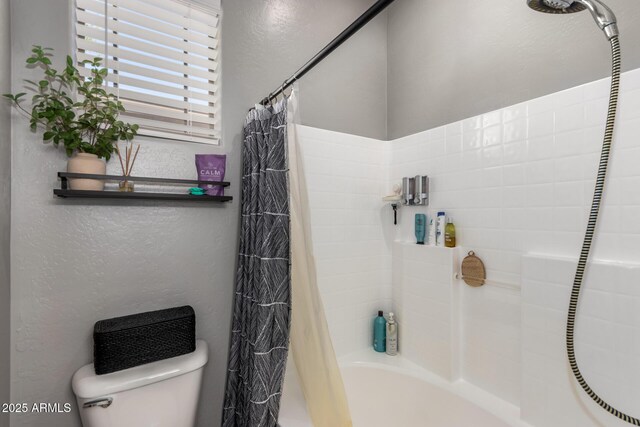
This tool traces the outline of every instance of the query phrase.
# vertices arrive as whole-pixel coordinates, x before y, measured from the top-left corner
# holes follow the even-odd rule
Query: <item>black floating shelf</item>
[[[64,198],[84,198],[117,199],[126,199],[131,200],[136,199],[157,200],[193,201],[198,202],[227,202],[232,200],[232,196],[195,196],[188,194],[166,193],[134,192],[106,191],[65,190],[59,189],[54,189],[54,194],[59,197]]]
[[[61,189],[53,189],[54,195],[64,198],[105,199],[136,200],[184,201],[203,202],[228,202],[234,199],[230,196],[208,196],[210,195],[197,196],[185,193],[143,192],[123,192],[116,190],[93,191],[81,190],[69,190],[68,179],[78,178],[79,179],[93,179],[107,181],[123,181],[125,177],[114,175],[98,175],[62,172],[57,173],[61,181]],[[127,181],[166,185],[210,185],[224,187],[230,186],[230,182],[220,182],[178,179],[169,179],[153,177],[126,177]]]

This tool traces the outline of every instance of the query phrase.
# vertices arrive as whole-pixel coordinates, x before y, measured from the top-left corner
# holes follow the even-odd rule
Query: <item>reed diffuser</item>
[[[123,174],[124,180],[119,182],[119,191],[126,192],[134,192],[134,182],[128,180],[127,178],[130,177],[140,148],[139,143],[134,153],[133,145],[129,146],[125,145],[124,161],[119,145],[116,146],[116,150],[121,166]]]

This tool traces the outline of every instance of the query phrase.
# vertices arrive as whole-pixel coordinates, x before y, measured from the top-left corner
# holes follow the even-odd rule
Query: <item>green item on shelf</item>
[[[206,190],[202,188],[194,187],[189,190],[191,195],[200,196],[206,195],[205,194]]]

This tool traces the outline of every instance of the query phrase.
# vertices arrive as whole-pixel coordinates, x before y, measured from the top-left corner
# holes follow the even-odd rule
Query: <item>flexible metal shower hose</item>
[[[607,172],[615,123],[618,102],[621,66],[621,51],[618,36],[611,38],[613,70],[608,114],[605,133],[592,205],[573,284],[568,314],[566,336],[568,358],[574,375],[583,390],[601,407],[618,418],[636,426],[640,426],[640,419],[628,415],[611,406],[593,391],[582,375],[576,360],[574,345],[574,330],[578,303],[585,270],[591,248],[600,208]]]

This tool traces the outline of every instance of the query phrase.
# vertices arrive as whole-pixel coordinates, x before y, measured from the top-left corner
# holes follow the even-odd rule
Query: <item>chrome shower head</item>
[[[564,14],[578,12],[588,9],[591,13],[599,27],[604,31],[608,39],[612,38],[619,35],[617,24],[617,20],[612,10],[606,5],[599,0],[527,0],[528,6],[534,10],[541,12],[555,14]]]
[[[527,2],[530,8],[540,12],[555,14],[563,14],[583,11],[586,7],[580,3],[570,0],[528,0]]]

